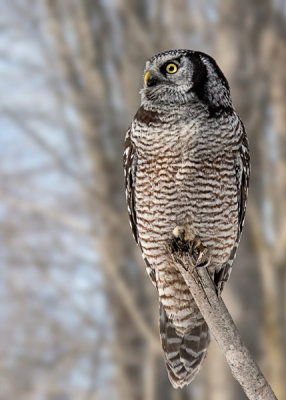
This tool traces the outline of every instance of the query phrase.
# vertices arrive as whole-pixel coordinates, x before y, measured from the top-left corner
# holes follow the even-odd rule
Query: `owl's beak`
[[[148,85],[148,81],[151,77],[151,75],[149,71],[147,71],[144,77],[144,83],[147,88]]]
[[[144,77],[144,81],[145,87],[148,87],[156,85],[158,83],[158,79],[152,76],[149,71],[147,71]]]

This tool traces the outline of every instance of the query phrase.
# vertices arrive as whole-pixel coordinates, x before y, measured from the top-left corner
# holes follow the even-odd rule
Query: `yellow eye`
[[[173,63],[169,63],[166,67],[166,71],[167,73],[172,74],[176,73],[178,69],[177,65]]]

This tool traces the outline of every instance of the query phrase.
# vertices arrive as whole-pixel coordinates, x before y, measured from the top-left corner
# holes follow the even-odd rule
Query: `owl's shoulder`
[[[134,121],[140,124],[146,125],[149,126],[153,124],[157,124],[161,122],[161,116],[159,112],[157,110],[147,109],[142,105],[141,105],[137,111],[134,117]]]

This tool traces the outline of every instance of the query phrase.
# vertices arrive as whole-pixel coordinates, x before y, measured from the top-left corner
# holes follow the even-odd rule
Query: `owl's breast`
[[[162,149],[159,153],[139,158],[137,167],[136,186],[136,209],[138,230],[143,249],[153,243],[165,245],[176,225],[188,223],[206,246],[210,247],[212,253],[214,264],[219,265],[227,261],[235,241],[237,233],[238,215],[237,192],[235,171],[231,154],[225,154],[215,157],[206,158],[192,157],[178,148],[172,146]]]

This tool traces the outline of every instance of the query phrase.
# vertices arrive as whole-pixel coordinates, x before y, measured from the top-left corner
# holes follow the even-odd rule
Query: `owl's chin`
[[[168,85],[163,85],[161,84],[156,86],[147,88],[143,88],[140,92],[141,96],[141,104],[149,104],[153,106],[156,105],[174,107],[174,105],[181,106],[188,103],[193,101],[195,95],[191,91],[191,85],[186,86],[182,86],[178,87],[177,85],[172,86]]]

